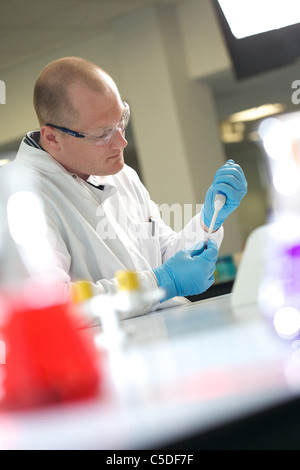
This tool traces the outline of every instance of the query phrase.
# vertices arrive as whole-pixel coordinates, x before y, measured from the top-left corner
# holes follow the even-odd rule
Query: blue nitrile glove
[[[219,212],[214,227],[215,230],[221,226],[224,221],[229,215],[232,212],[236,209],[247,192],[247,182],[241,167],[232,160],[228,160],[225,165],[224,165],[216,172],[213,183],[208,190],[205,197],[205,202],[201,211],[202,217],[206,226],[209,227],[214,213],[214,199],[217,192],[220,191],[226,195],[226,201],[223,207]]]
[[[157,278],[159,286],[166,291],[166,296],[163,301],[167,300],[175,296],[186,296],[195,295],[205,291],[214,283],[214,274],[215,266],[218,256],[218,250],[216,242],[213,239],[208,241],[207,249],[205,249],[205,242],[199,242],[190,249],[181,250],[159,267],[153,270]]]

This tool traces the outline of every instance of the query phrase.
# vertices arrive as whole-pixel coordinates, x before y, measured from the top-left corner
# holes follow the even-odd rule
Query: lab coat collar
[[[21,143],[15,160],[44,174],[54,173],[74,176],[69,172],[56,160],[47,152],[42,149],[30,144],[28,139],[25,137]],[[104,176],[90,175],[87,181],[91,185],[87,185],[93,192],[95,191],[99,192],[101,189],[103,192],[101,198],[103,200],[115,193],[118,190],[113,176]],[[26,135],[37,142],[39,131],[32,131]]]
[[[90,175],[86,182],[90,184],[90,188],[94,193],[97,192],[99,198],[99,191],[100,193],[100,199],[102,203],[103,201],[117,192],[117,187],[112,176],[104,176],[102,177],[94,175]]]
[[[66,169],[58,162],[47,152],[40,148],[40,149],[30,145],[24,140],[27,138],[24,138],[21,143],[15,159],[17,162],[46,174],[53,173],[68,173]],[[33,134],[32,132],[28,134]]]

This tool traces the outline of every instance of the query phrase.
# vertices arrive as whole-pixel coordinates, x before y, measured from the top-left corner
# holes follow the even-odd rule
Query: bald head
[[[116,85],[110,76],[102,69],[97,65],[90,61],[77,57],[65,57],[52,62],[45,67],[40,74],[36,82],[34,90],[34,106],[40,125],[42,126],[48,123],[67,127],[71,127],[78,119],[80,111],[75,105],[70,92],[75,85],[83,87],[100,94],[107,95],[113,91],[117,92]]]

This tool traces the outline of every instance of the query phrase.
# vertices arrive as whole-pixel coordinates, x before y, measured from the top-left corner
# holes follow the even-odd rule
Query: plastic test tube
[[[210,225],[206,240],[206,244],[205,246],[207,247],[208,240],[209,240],[213,231],[214,226],[219,212],[224,205],[226,201],[226,196],[224,192],[218,191],[215,197],[214,204],[214,212]]]

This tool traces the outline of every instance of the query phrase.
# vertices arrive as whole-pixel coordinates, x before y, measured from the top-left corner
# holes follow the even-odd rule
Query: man
[[[16,175],[29,174],[20,186],[25,188],[32,184],[43,203],[48,226],[55,238],[53,249],[57,260],[55,268],[58,281],[68,289],[72,281],[85,278],[92,284],[94,293],[116,292],[115,272],[122,269],[135,270],[144,289],[151,290],[159,285],[166,290],[163,305],[169,305],[166,300],[197,294],[206,290],[214,281],[213,274],[223,233],[222,222],[238,205],[246,193],[247,184],[242,169],[231,160],[217,172],[213,185],[208,190],[202,210],[180,233],[176,233],[163,223],[157,207],[151,200],[147,191],[134,171],[124,164],[123,150],[126,146],[125,131],[130,113],[128,104],[122,101],[116,85],[110,76],[94,63],[77,57],[66,57],[50,63],[41,73],[36,82],[34,92],[34,104],[41,131],[29,132],[22,142],[15,161],[4,168],[2,178],[12,172]],[[213,199],[218,190],[222,191],[228,196],[224,208],[220,211],[212,238],[205,249],[204,240],[213,212]],[[146,311],[158,307],[148,304]]]

